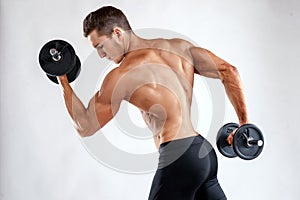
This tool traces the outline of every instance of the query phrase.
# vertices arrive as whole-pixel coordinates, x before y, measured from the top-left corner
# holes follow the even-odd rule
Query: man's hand
[[[237,128],[233,130],[227,138],[228,139],[226,139],[228,143],[232,146],[233,144],[233,138],[235,133],[238,128]],[[240,126],[245,124],[249,124],[249,121],[248,120],[241,122],[240,120]]]
[[[228,139],[226,139],[228,143],[232,146],[233,144],[233,137],[237,129],[236,129],[226,138]]]

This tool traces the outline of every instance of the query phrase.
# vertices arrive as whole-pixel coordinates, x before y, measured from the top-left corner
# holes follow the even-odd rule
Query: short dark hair
[[[112,6],[104,6],[95,11],[94,11],[87,15],[83,22],[83,26],[84,36],[87,37],[93,30],[97,30],[100,35],[110,35],[115,27],[119,27],[125,30],[125,31],[130,30],[132,30],[130,25],[126,17],[122,11]]]

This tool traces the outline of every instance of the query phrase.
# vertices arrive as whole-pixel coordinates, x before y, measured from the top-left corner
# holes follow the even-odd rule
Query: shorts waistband
[[[183,147],[187,148],[191,145],[195,144],[204,143],[202,142],[206,139],[203,136],[199,135],[195,136],[192,136],[185,138],[173,140],[160,144],[159,151],[161,153],[165,151],[171,150],[174,149],[183,148]]]

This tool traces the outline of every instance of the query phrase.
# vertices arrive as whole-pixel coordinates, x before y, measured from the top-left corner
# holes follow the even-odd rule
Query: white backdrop
[[[172,30],[187,36],[203,47],[208,48],[221,57],[238,67],[245,87],[251,120],[259,125],[263,131],[266,141],[265,148],[261,156],[253,161],[243,161],[239,159],[227,159],[219,155],[219,180],[229,200],[264,200],[299,199],[300,138],[297,126],[300,120],[299,109],[300,95],[298,74],[300,59],[298,48],[300,41],[300,2],[296,0],[230,0],[222,1],[212,0],[176,1],[172,0],[132,1],[123,1],[37,0],[1,0],[0,13],[1,17],[0,86],[1,98],[0,145],[0,200],[21,200],[25,199],[36,200],[83,200],[147,199],[152,179],[154,173],[138,174],[122,173],[103,166],[88,153],[73,128],[65,109],[59,87],[56,87],[48,81],[38,64],[37,55],[42,45],[47,41],[54,38],[65,38],[71,41],[82,62],[93,52],[90,44],[82,35],[82,21],[89,12],[108,4],[121,8],[126,14],[134,29],[145,28],[162,28]],[[224,122],[237,120],[232,107],[228,104]]]

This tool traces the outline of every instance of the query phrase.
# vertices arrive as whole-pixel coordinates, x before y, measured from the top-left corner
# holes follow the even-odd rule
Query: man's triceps
[[[222,59],[219,58],[209,51],[203,48],[198,47],[194,47],[190,49],[192,57],[193,57],[193,62],[195,70],[195,73],[209,78],[220,78],[220,74],[219,72],[220,68],[219,64]]]

